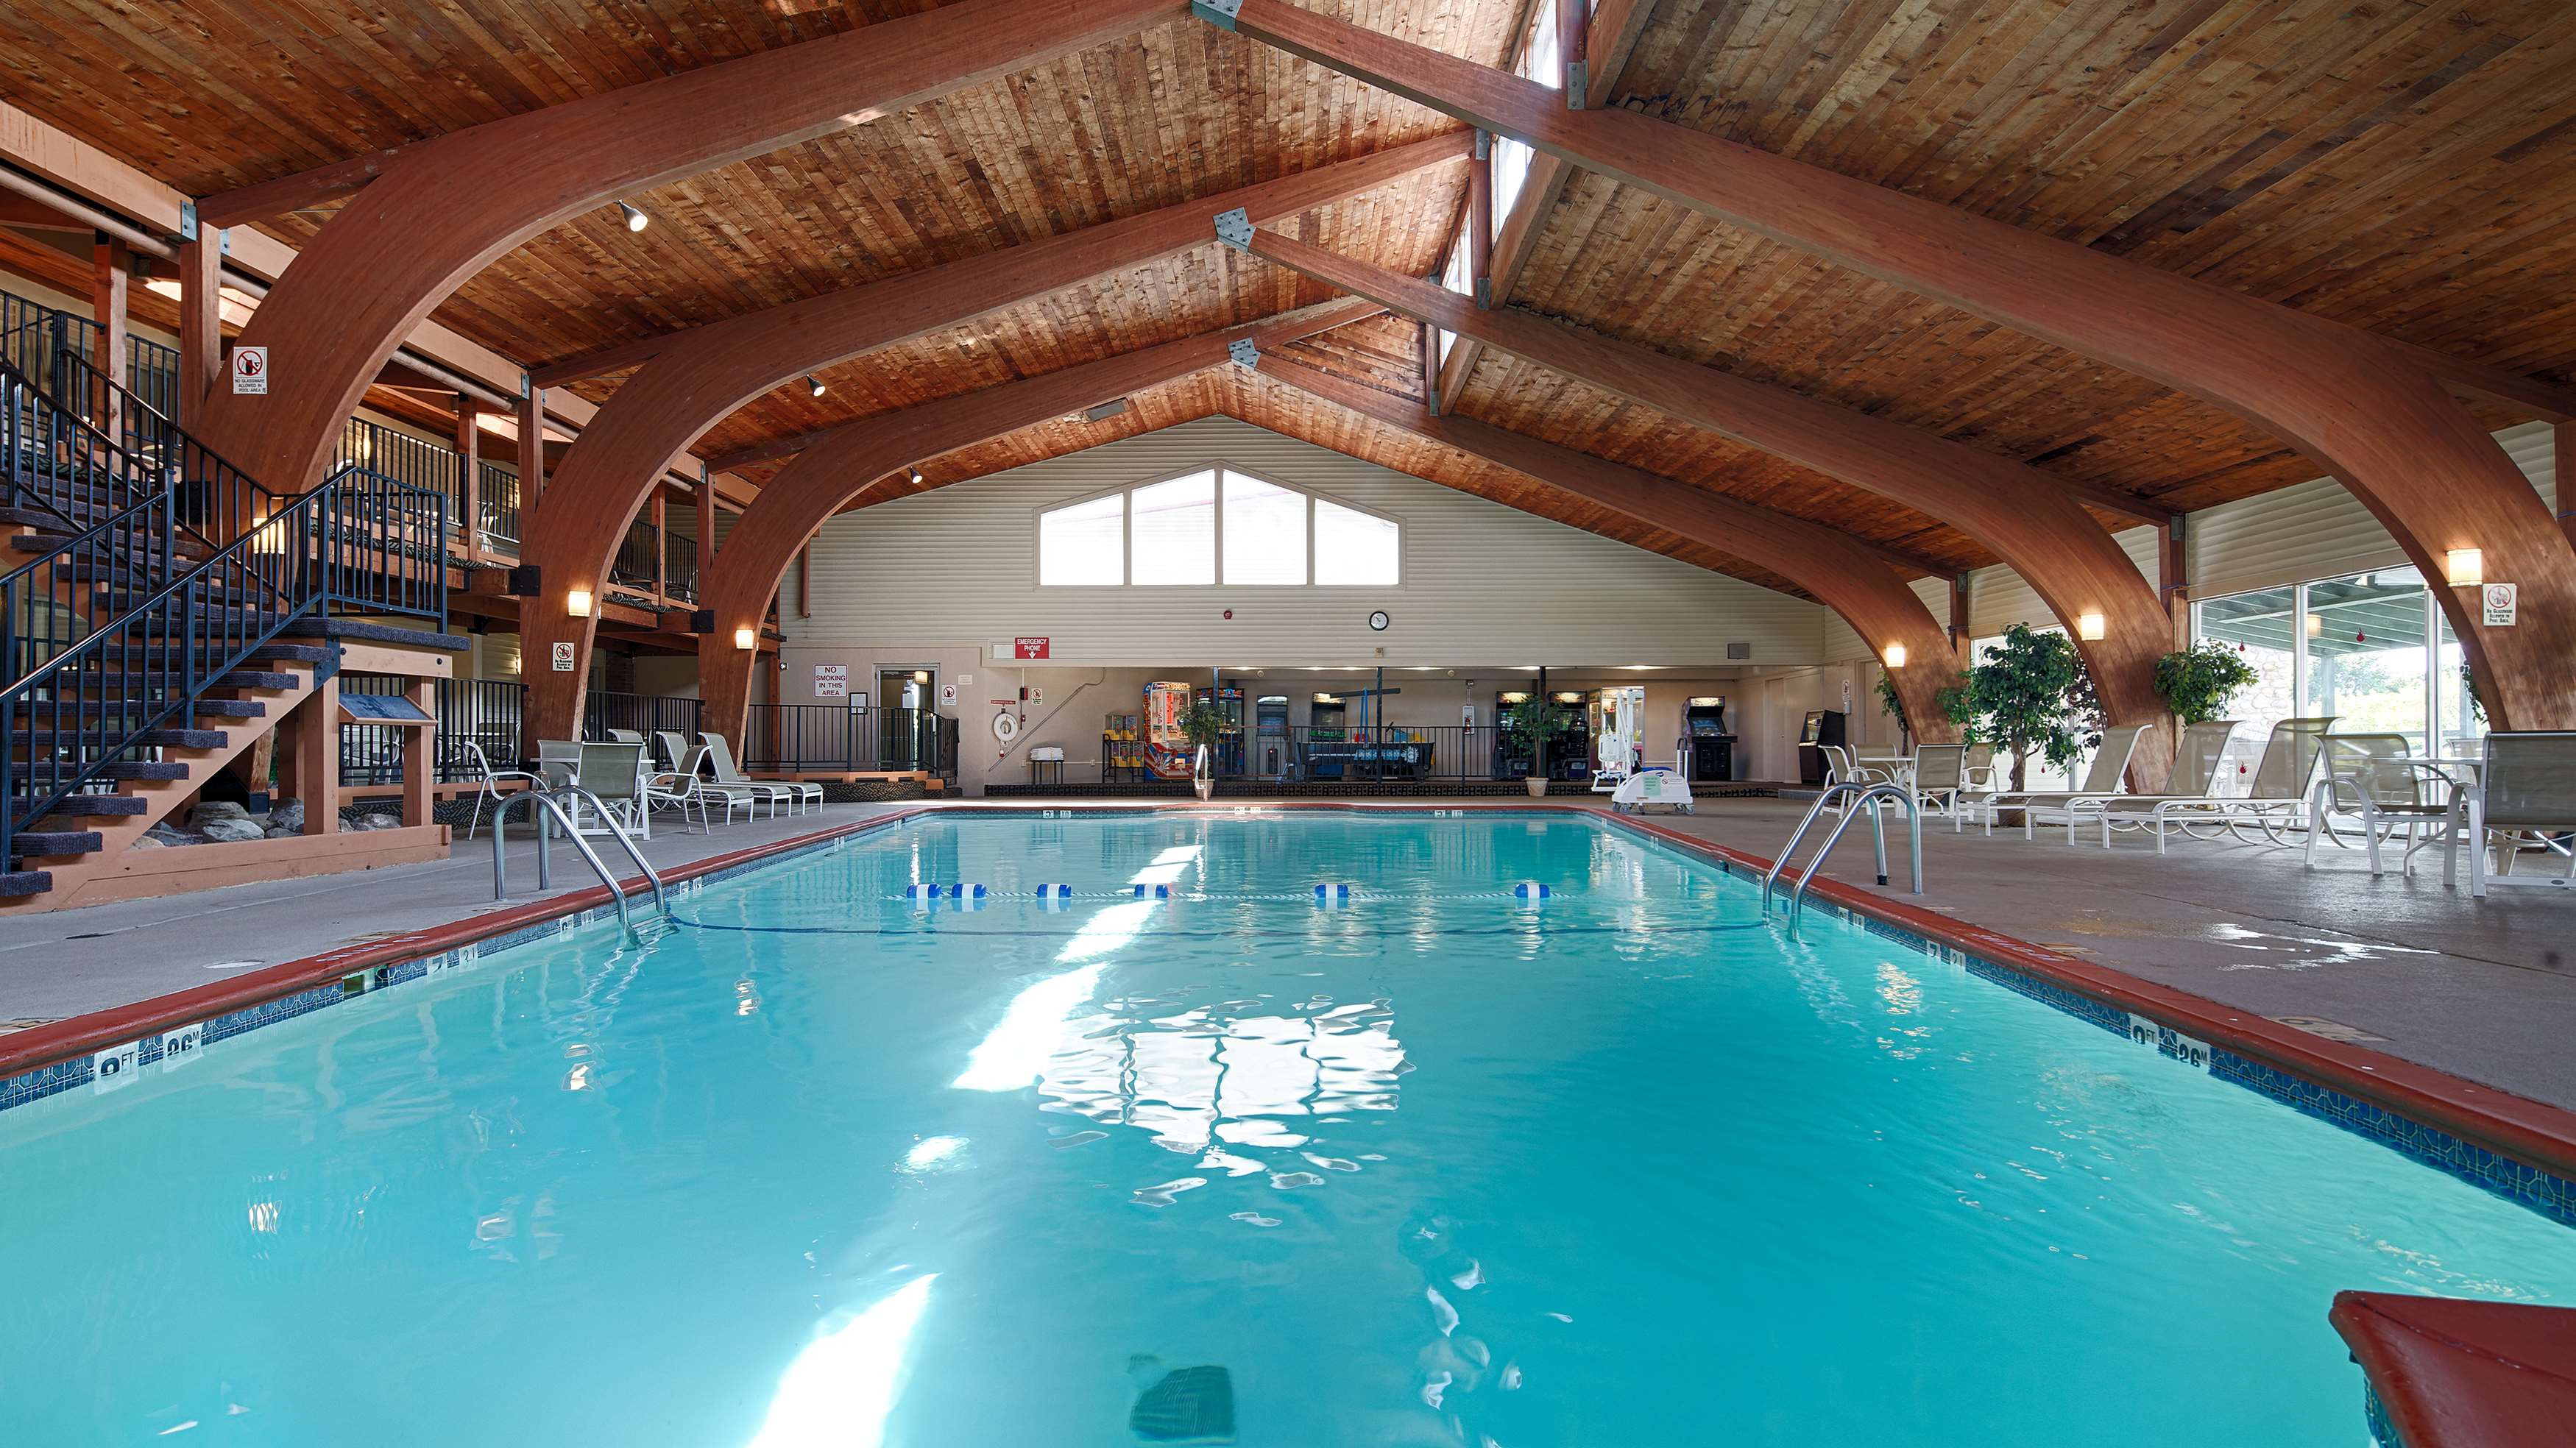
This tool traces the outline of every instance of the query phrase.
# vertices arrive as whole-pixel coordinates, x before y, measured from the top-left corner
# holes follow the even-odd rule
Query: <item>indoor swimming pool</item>
[[[2554,1303],[2576,1301],[2576,1234],[2544,1214],[1905,944],[1813,910],[1798,942],[1762,921],[1756,885],[1621,827],[1567,815],[1228,811],[923,817],[684,894],[644,943],[590,923],[0,1111],[0,1229],[11,1309],[0,1317],[0,1397],[14,1443],[939,1448],[1230,1441],[1250,1445],[1952,1444],[2360,1448],[2364,1388],[2325,1312],[2350,1287]]]

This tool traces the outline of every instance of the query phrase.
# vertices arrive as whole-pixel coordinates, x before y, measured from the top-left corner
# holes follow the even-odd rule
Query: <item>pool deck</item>
[[[1936,821],[1925,835],[1926,895],[1915,899],[1899,888],[1875,889],[1866,842],[1848,838],[1825,874],[1846,884],[2124,972],[2560,1107],[2576,1105],[2576,897],[2528,891],[2499,892],[2482,903],[2440,885],[2438,859],[2411,879],[2371,880],[2357,851],[2324,848],[2316,871],[2302,869],[2298,851],[2177,840],[2166,858],[2127,838],[2115,850],[2065,844],[2062,830],[2027,842],[2015,831],[1986,838]],[[459,840],[451,860],[45,914],[0,916],[0,1031],[118,1006],[272,965],[492,910],[488,844]],[[645,849],[658,868],[741,850],[918,807],[868,803],[725,826],[708,835],[659,832]],[[1766,858],[1776,851],[1805,807],[1795,800],[1705,800],[1696,816],[1653,815],[1653,823]],[[513,844],[514,903],[535,898],[527,843]],[[592,883],[570,851],[557,854],[558,892]],[[1066,800],[1063,807],[1101,807],[1118,801]]]

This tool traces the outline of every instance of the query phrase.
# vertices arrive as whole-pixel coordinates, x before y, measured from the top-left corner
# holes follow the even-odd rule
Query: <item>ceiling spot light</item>
[[[914,467],[909,470],[909,480],[915,486],[923,486],[926,481],[924,476],[918,468]]]
[[[2105,616],[2097,611],[2080,614],[2077,623],[2077,633],[2079,638],[2086,641],[2100,641],[2106,637],[2107,623]]]
[[[2446,577],[2452,586],[2480,586],[2484,583],[2482,550],[2475,548],[2449,549],[2446,555]]]
[[[646,213],[631,204],[621,201],[618,205],[623,217],[626,230],[632,233],[639,233],[645,230],[650,223],[650,218]]]
[[[1891,643],[1885,649],[1883,655],[1886,666],[1890,669],[1902,668],[1906,665],[1908,654],[1906,646],[1901,643]]]
[[[827,391],[826,385],[815,376],[808,375],[805,380],[810,397],[821,398]]]

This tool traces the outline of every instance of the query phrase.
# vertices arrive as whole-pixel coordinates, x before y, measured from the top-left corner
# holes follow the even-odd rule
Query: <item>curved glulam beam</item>
[[[1718,495],[1690,485],[1457,415],[1434,416],[1416,403],[1290,359],[1264,356],[1260,374],[1366,418],[1520,474],[1542,485],[1765,568],[1788,578],[1844,619],[1881,659],[1892,644],[1907,649],[1907,667],[1891,670],[1910,727],[1925,742],[1953,742],[1959,734],[1936,697],[1957,675],[1956,653],[1944,627],[1873,549],[1859,540],[1816,523]]]
[[[271,393],[261,397],[215,392],[195,426],[211,447],[274,488],[300,489],[317,481],[343,423],[399,340],[462,282],[532,237],[577,214],[645,189],[902,111],[969,85],[1041,65],[1186,13],[1179,0],[961,0],[935,9],[476,126],[384,154],[378,173],[329,221],[264,300],[240,340],[272,348]]]
[[[2576,727],[2576,690],[2567,686],[2568,660],[2576,655],[2576,553],[2529,482],[2443,386],[2462,366],[2364,331],[1625,110],[1568,110],[1555,90],[1275,0],[1243,0],[1227,27],[1705,214],[2196,396],[2251,420],[2325,463],[2381,519],[2427,579],[2441,579],[2448,549],[2482,548],[2486,576],[2522,585],[2521,622],[2510,628],[2485,627],[2474,589],[2436,588],[2497,728]]]
[[[2104,617],[2105,637],[2079,643],[2110,722],[2162,725],[2168,713],[2151,686],[2155,661],[2171,647],[2171,621],[2135,564],[2083,507],[2066,481],[1917,429],[1750,381],[1615,339],[1550,323],[1521,311],[1486,311],[1443,288],[1270,233],[1255,232],[1247,250],[1397,311],[1580,380],[1634,404],[1669,414],[1931,515],[1962,529],[2022,575],[2074,635],[2085,613]],[[2161,782],[2163,765],[2151,751],[2139,770],[2142,782]]]
[[[737,628],[757,628],[797,551],[836,513],[880,482],[918,463],[1230,362],[1230,345],[1242,339],[1277,346],[1376,314],[1375,304],[1342,300],[1281,316],[859,420],[821,435],[766,484],[702,572],[701,603],[713,613],[715,629],[699,643],[706,728],[739,745],[756,654],[731,646]],[[527,710],[539,737],[580,717],[582,673],[531,673]]]
[[[709,324],[661,339],[653,358],[620,385],[556,468],[523,534],[522,560],[541,569],[546,605],[525,611],[522,646],[545,658],[558,641],[575,643],[574,679],[584,678],[597,618],[572,619],[560,605],[569,589],[599,595],[619,543],[668,460],[692,447],[715,423],[765,392],[837,362],[1209,244],[1208,208],[1234,203],[1270,220],[1283,220],[1466,156],[1470,138],[1460,132],[1222,194]]]

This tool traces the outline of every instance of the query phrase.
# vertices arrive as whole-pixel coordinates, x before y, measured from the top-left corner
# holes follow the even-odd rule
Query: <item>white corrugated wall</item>
[[[2187,562],[2193,597],[2203,599],[2259,588],[2407,564],[2403,550],[2365,506],[2336,480],[2320,479],[2187,515]],[[2020,575],[1998,564],[1977,570],[1971,578],[1970,625],[1972,637],[1993,636],[2017,621],[2043,625],[2057,622]],[[2552,428],[2537,421],[2500,431],[2494,437],[2555,511],[2556,493]],[[2157,577],[2158,529],[2144,525],[2115,535],[2152,586]],[[1914,585],[1946,620],[1937,580],[1923,580]]]
[[[1827,612],[1816,604],[1677,562],[1227,418],[1211,418],[836,517],[813,542],[814,616],[785,620],[791,646],[852,648],[1047,635],[1054,660],[1092,665],[1299,665],[1517,663],[1693,665],[1818,663],[1825,652]],[[1398,519],[1404,528],[1401,584],[1391,587],[1037,588],[1035,515],[1043,507],[1221,462]],[[1390,629],[1373,633],[1366,620],[1378,608],[1393,616]],[[1749,644],[1750,659],[1728,660],[1728,643]]]

